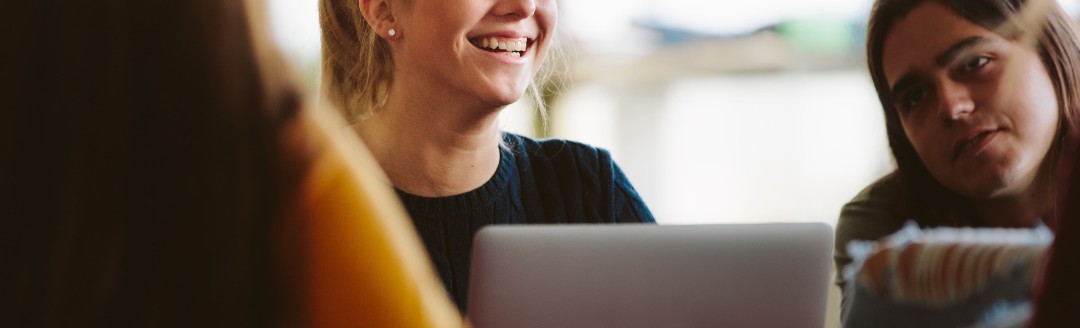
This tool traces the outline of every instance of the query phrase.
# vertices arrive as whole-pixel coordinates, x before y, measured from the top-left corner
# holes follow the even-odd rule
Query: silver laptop
[[[833,230],[829,225],[812,223],[789,224],[697,225],[672,226],[628,225],[491,226],[483,229],[475,236],[467,314],[475,327],[564,327],[823,327],[832,262]]]

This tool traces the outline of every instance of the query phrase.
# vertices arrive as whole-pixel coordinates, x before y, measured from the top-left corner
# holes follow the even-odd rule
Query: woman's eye
[[[985,56],[976,56],[969,59],[964,63],[962,68],[966,71],[973,71],[979,69],[985,65],[989,62],[989,58]]]
[[[904,110],[909,110],[914,108],[918,106],[923,103],[929,93],[924,89],[919,89],[913,89],[906,92],[900,99],[900,108]]]

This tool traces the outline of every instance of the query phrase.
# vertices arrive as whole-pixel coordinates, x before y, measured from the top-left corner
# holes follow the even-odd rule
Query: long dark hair
[[[275,258],[278,211],[293,181],[284,173],[291,167],[281,150],[282,127],[300,107],[297,89],[272,67],[281,63],[261,45],[263,34],[251,28],[251,10],[245,0],[101,0],[97,1],[29,1],[1,14],[5,44],[1,65],[5,66],[4,79],[15,84],[0,91],[0,191],[0,326],[271,326],[281,322],[290,292],[282,287]]]
[[[897,110],[893,105],[883,69],[882,54],[886,38],[895,22],[919,5],[929,1],[941,3],[963,18],[990,30],[997,30],[1004,24],[1018,24],[1018,13],[1031,1],[1023,0],[877,0],[872,11],[868,28],[867,49],[868,66],[885,114],[888,140],[898,167],[898,175],[904,187],[903,211],[902,215],[919,219],[925,225],[974,225],[978,220],[968,202],[960,195],[946,188],[932,177],[904,133]],[[1059,173],[1067,144],[1074,143],[1080,130],[1076,129],[1080,113],[1080,47],[1070,19],[1053,0],[1042,22],[1037,25],[1039,30],[1026,32],[1036,34],[1035,47],[1054,85],[1058,101],[1060,122],[1056,139],[1043,163],[1044,170],[1053,176]],[[1061,196],[1054,190],[1046,190],[1049,200]],[[1004,35],[1008,38],[1015,39],[1021,35]]]
[[[1080,294],[1080,282],[1076,279],[1080,274],[1080,223],[1080,166],[1073,165],[1069,177],[1059,182],[1061,187],[1067,191],[1061,204],[1062,216],[1055,232],[1056,236],[1047,256],[1048,260],[1043,269],[1043,274],[1039,279],[1035,307],[1035,313],[1028,327],[1059,327],[1075,325],[1076,309],[1075,303]],[[1075,163],[1075,155],[1080,152],[1080,147],[1071,147],[1070,152],[1071,163]]]

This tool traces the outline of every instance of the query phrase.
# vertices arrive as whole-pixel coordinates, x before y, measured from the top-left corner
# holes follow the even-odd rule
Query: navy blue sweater
[[[440,277],[458,308],[465,313],[471,250],[474,234],[483,226],[494,224],[628,223],[655,223],[655,219],[621,170],[612,160],[609,153],[605,150],[574,142],[562,140],[535,140],[505,132],[503,136],[506,147],[501,150],[500,164],[492,178],[481,187],[463,194],[438,198],[423,197],[397,191],[417,229]]]

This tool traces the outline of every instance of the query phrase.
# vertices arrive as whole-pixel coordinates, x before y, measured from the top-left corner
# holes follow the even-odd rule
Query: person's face
[[[518,100],[542,64],[550,45],[557,19],[556,0],[413,0],[396,16],[400,21],[402,36],[396,60],[398,71],[404,78],[422,79],[428,85],[434,86],[433,92],[448,90],[474,97],[487,104],[500,107]]]
[[[970,199],[985,199],[1022,195],[1031,187],[1054,139],[1059,117],[1056,96],[1046,69],[1035,51],[964,19],[938,3],[927,1],[896,22],[885,40],[882,64],[894,106],[897,110],[903,130],[931,175],[948,188]]]

